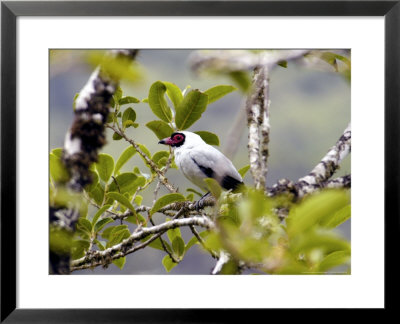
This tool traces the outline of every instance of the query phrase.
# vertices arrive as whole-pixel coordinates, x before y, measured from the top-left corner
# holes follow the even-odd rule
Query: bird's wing
[[[193,149],[188,153],[193,162],[199,167],[206,177],[214,178],[224,187],[223,183],[230,180],[230,178],[237,182],[242,182],[242,178],[233,165],[232,162],[219,151],[213,147],[208,145],[200,145]]]

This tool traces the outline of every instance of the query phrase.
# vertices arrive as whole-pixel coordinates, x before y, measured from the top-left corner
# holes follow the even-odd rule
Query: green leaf
[[[335,233],[331,231],[325,231],[319,230],[317,231],[310,231],[304,234],[304,233],[294,240],[291,241],[290,249],[295,253],[305,253],[314,249],[320,249],[324,253],[331,253],[337,251],[345,251],[350,252],[350,243],[346,240]]]
[[[107,228],[101,233],[101,235],[104,239],[108,240],[112,231],[113,231],[116,226],[111,226]]]
[[[100,251],[104,251],[105,249],[105,244],[104,244],[105,242],[104,241],[100,241],[96,239],[95,238],[93,242],[98,246]]]
[[[298,205],[292,208],[287,219],[287,227],[289,236],[294,236],[307,230],[310,229],[321,221],[327,222],[339,210],[349,204],[349,197],[346,192],[338,190],[327,190],[308,197]]]
[[[351,205],[348,205],[338,211],[329,219],[324,220],[321,222],[321,226],[328,228],[334,228],[338,226],[348,220],[351,216]]]
[[[203,195],[203,194],[199,192],[194,189],[190,188],[189,188],[187,189],[186,190],[186,191],[194,193],[200,197],[204,196]]]
[[[92,181],[91,183],[86,185],[85,188],[86,191],[89,192],[93,190],[97,185],[99,182],[99,177],[97,172],[95,171],[89,170],[91,177]]]
[[[79,94],[80,93],[76,93],[73,99],[73,111],[75,111],[76,107],[76,99],[78,98]]]
[[[113,222],[113,219],[108,217],[106,218],[104,218],[100,220],[95,224],[94,228],[94,232],[96,233],[103,229],[105,225],[109,224],[109,223]]]
[[[161,165],[160,160],[162,160],[164,158],[168,159],[169,155],[169,152],[167,151],[158,151],[153,155],[152,159],[155,164],[160,167]],[[163,166],[166,164],[164,163],[162,166]]]
[[[98,154],[98,162],[95,164],[100,178],[105,182],[108,182],[114,170],[114,160],[111,155],[103,153]]]
[[[134,97],[130,96],[124,96],[126,97],[122,97],[119,101],[119,105],[123,105],[131,103],[140,103],[140,100]]]
[[[125,120],[127,121],[123,122],[123,127],[124,129],[128,128],[132,126],[132,127],[136,128],[140,125],[137,123],[133,122],[130,120]]]
[[[109,241],[106,246],[108,248],[120,243],[124,240],[128,238],[130,235],[130,233],[127,227],[127,225],[120,225],[121,226],[116,226],[111,232],[109,237]],[[123,228],[119,228],[122,227],[123,226]]]
[[[117,201],[127,208],[131,210],[135,215],[136,213],[135,209],[128,199],[124,196],[118,193],[114,192],[110,192],[106,195],[109,197]]]
[[[156,239],[149,244],[148,245],[148,246],[159,250],[164,251],[164,249],[161,242],[159,238],[157,239]],[[169,244],[167,244],[169,243],[164,241],[164,243],[169,251],[172,252],[172,250]],[[147,237],[140,241],[144,242],[151,238],[151,236]]]
[[[143,196],[139,195],[137,195],[134,200],[134,201],[137,205],[141,205],[143,198]]]
[[[63,152],[63,148],[56,148],[52,150],[51,149],[51,153],[52,153],[56,156],[60,158],[62,157]]]
[[[223,97],[231,92],[236,90],[236,88],[230,85],[220,85],[213,87],[205,91],[204,93],[208,95],[208,104],[212,103]]]
[[[142,152],[150,159],[151,159],[151,154],[147,147],[145,145],[141,144],[137,144]],[[145,164],[148,165],[146,161],[142,156],[143,155],[139,155]]]
[[[200,243],[199,242],[196,236],[193,236],[188,242],[185,247],[185,253],[194,245],[198,243]],[[208,231],[204,231],[199,233],[199,236],[204,239],[209,233]]]
[[[119,268],[122,270],[126,262],[126,257],[123,257],[113,260],[113,264],[114,264]]]
[[[183,130],[188,128],[192,125],[199,119],[201,118],[202,113],[206,110],[208,102],[208,96],[198,90],[192,90],[186,95],[176,111],[176,115],[175,119],[176,125],[178,129]]]
[[[287,64],[288,64],[286,60],[281,60],[283,61],[280,61],[276,64],[284,68],[287,68]]]
[[[167,231],[167,235],[171,243],[173,242],[176,237],[181,237],[181,232],[179,227],[173,229],[171,229]],[[167,218],[168,221],[171,219]]]
[[[72,245],[72,249],[71,254],[72,259],[76,259],[80,258],[84,256],[85,252],[89,247],[90,246],[90,242],[86,240],[76,240],[78,241],[73,241]]]
[[[216,134],[206,131],[197,131],[193,133],[195,133],[199,135],[206,143],[210,145],[214,145],[219,146],[220,143],[219,140],[218,136]]]
[[[118,101],[122,98],[123,92],[121,88],[121,87],[118,86],[115,91],[113,97],[113,98],[115,102],[120,102]]]
[[[182,93],[180,89],[177,85],[174,84],[169,82],[163,81],[163,82],[167,89],[167,95],[173,104],[176,110],[178,106],[183,99],[183,97]]]
[[[92,225],[90,221],[84,218],[80,217],[78,221],[77,226],[78,227],[88,233],[91,233],[92,229]]]
[[[113,180],[109,187],[108,191],[111,192],[117,192],[123,194],[127,192],[129,193],[133,193],[136,189],[138,187],[136,183],[135,182],[138,177],[137,175],[132,172],[125,172],[127,173],[122,173],[113,179]]]
[[[105,211],[111,207],[111,205],[105,205],[99,209],[95,214],[92,219],[92,226],[94,226],[97,222],[99,218]]]
[[[202,181],[206,182],[210,192],[211,192],[213,196],[217,199],[220,197],[222,190],[219,184],[215,179],[211,178],[207,178]]]
[[[169,255],[167,255],[163,258],[162,263],[166,271],[169,272],[178,264],[176,263],[171,259]]]
[[[154,133],[160,140],[170,136],[174,131],[173,130],[166,122],[158,120],[154,120],[156,121],[151,121],[146,124],[146,128],[147,127],[154,132]]]
[[[62,162],[60,157],[58,157],[52,153],[50,153],[49,158],[50,174],[54,182],[62,182],[60,183],[67,182],[69,179],[69,175],[67,170]]]
[[[104,196],[104,190],[101,186],[99,182],[92,190],[88,193],[90,198],[94,199],[97,204],[100,205],[102,204]]]
[[[336,251],[327,255],[321,262],[319,266],[319,271],[326,271],[330,269],[344,264],[349,260],[350,256],[349,252],[347,251]]]
[[[131,121],[133,125],[134,121],[135,123],[136,117],[136,112],[130,107],[123,112],[122,118],[122,122],[124,126],[125,125],[127,121]]]
[[[242,92],[247,93],[251,86],[251,79],[249,73],[245,71],[233,71],[235,72],[230,72],[229,75],[231,78],[236,84]]]
[[[114,131],[112,138],[117,141],[117,140],[121,140],[123,137],[117,133],[115,132]]]
[[[172,113],[170,108],[168,105],[164,96],[167,89],[165,85],[161,81],[157,81],[152,85],[150,89],[148,98],[150,107],[154,114],[162,120],[168,123],[172,120]]]
[[[182,194],[176,193],[169,193],[171,194],[167,194],[159,198],[155,203],[150,211],[150,214],[153,214],[165,206],[171,203],[185,200],[185,198]]]
[[[120,80],[126,80],[131,82],[135,82],[141,79],[142,74],[138,64],[134,62],[132,62],[131,58],[125,56],[117,55],[104,54],[104,51],[89,51],[88,62],[95,66],[101,65],[102,72],[115,81]],[[121,95],[116,102],[122,97],[122,92]]]
[[[142,100],[143,103],[148,103],[148,101],[149,103],[148,98],[145,98],[143,99]]]
[[[140,223],[142,224],[146,224],[146,219],[139,213],[135,213],[135,215],[129,216],[126,219],[126,221],[136,225]]]
[[[133,146],[129,146],[129,147],[125,149],[118,159],[115,167],[114,174],[117,174],[121,168],[136,152],[135,148]]]
[[[174,252],[179,258],[182,257],[185,251],[185,244],[182,238],[178,236],[172,242],[172,247]]]
[[[242,178],[244,178],[246,174],[250,168],[250,165],[247,165],[245,166],[238,170],[238,171]]]
[[[113,108],[115,108],[115,101],[113,97],[111,97],[110,100],[110,106]],[[111,122],[113,120],[109,121],[109,119],[107,119],[107,122]],[[110,113],[108,117],[110,117],[111,114]]]

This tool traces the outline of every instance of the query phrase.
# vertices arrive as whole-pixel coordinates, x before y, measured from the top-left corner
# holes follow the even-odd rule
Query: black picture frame
[[[1,322],[10,323],[78,323],[99,322],[103,323],[116,322],[120,323],[131,322],[174,322],[178,323],[223,322],[241,315],[248,316],[248,312],[254,312],[253,316],[261,316],[265,310],[240,310],[218,309],[211,311],[188,309],[179,309],[179,300],[175,309],[16,309],[16,278],[16,156],[16,19],[20,16],[384,16],[385,24],[385,206],[385,309],[389,310],[395,307],[394,291],[398,285],[398,277],[390,263],[399,254],[394,238],[399,237],[399,165],[400,145],[399,141],[400,101],[400,0],[395,1],[150,1],[106,1],[102,2],[68,1],[63,2],[57,1],[2,1],[1,6],[1,188]]]

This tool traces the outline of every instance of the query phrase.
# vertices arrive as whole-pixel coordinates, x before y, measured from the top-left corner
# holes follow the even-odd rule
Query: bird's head
[[[167,145],[174,147],[180,147],[184,145],[185,145],[185,147],[188,145],[193,146],[204,143],[200,136],[194,133],[186,131],[179,131],[181,132],[176,132],[172,133],[170,137],[162,139],[157,143]]]

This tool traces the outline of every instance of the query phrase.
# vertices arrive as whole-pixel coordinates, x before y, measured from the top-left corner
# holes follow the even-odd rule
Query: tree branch
[[[268,196],[271,197],[281,194],[292,194],[294,199],[297,200],[322,188],[350,188],[351,184],[351,175],[347,175],[333,180],[329,180],[338,168],[341,162],[351,151],[351,126],[350,123],[337,142],[314,168],[309,174],[301,178],[295,183],[286,179],[279,180],[273,187],[268,189]]]
[[[203,70],[210,70],[220,72],[230,72],[237,71],[252,70],[257,67],[264,66],[270,67],[282,61],[295,60],[301,58],[311,51],[309,50],[268,50],[260,52],[254,52],[246,50],[215,50],[211,51],[197,51],[192,54],[189,60],[190,67],[196,72],[199,72]]]
[[[127,137],[125,133],[121,131],[116,127],[112,125],[108,124],[107,123],[107,127],[111,129],[115,132],[122,137],[133,146],[138,153],[143,157],[146,162],[151,168],[153,170],[157,173],[160,182],[171,192],[177,192],[177,190],[173,185],[169,183],[167,178],[164,175],[164,174],[150,158],[141,150],[139,146],[134,140]]]
[[[118,85],[118,81],[109,75],[99,66],[95,70],[79,94],[75,101],[75,115],[74,120],[66,135],[62,159],[70,176],[69,180],[66,185],[69,190],[74,193],[81,193],[85,185],[89,184],[92,180],[89,168],[92,163],[97,161],[98,151],[105,143],[105,125],[109,112],[111,99]],[[75,203],[69,202],[67,206],[63,209],[50,208],[50,223],[51,229],[71,233],[75,230],[75,225],[79,218],[79,203]],[[69,268],[70,252],[58,255],[56,252],[50,251],[50,256],[51,272],[59,274],[69,274]],[[127,57],[132,60],[136,57],[137,50],[116,50],[105,54],[117,57]]]
[[[344,158],[350,153],[351,149],[351,125],[350,123],[337,142],[328,152],[323,158],[314,168],[309,174],[304,177],[299,179],[295,185],[297,188],[298,196],[301,197],[308,193],[312,190],[314,185],[320,186],[330,178],[335,172],[339,167],[339,165]]]
[[[95,266],[108,264],[114,260],[122,257],[134,252],[135,251],[148,245],[152,241],[167,231],[179,227],[195,225],[210,229],[214,228],[214,223],[209,218],[202,216],[196,216],[191,218],[175,219],[155,226],[142,228],[120,243],[103,251],[96,251],[80,259],[72,261],[71,266],[71,271],[87,268],[95,267]],[[134,246],[135,243],[153,234],[158,235],[143,243],[137,246]],[[177,213],[178,217],[182,214],[183,214],[183,210]]]
[[[268,71],[267,67],[256,68],[254,72],[253,88],[246,105],[247,119],[249,132],[248,135],[248,150],[249,154],[250,170],[254,180],[256,189],[260,189],[264,190],[266,182],[268,151],[269,135],[269,115],[268,111],[269,107],[269,92]]]

